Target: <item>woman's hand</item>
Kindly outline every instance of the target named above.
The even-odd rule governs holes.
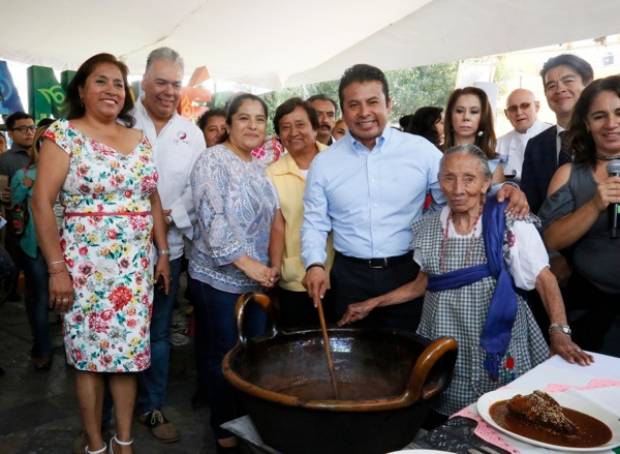
[[[274,286],[280,278],[280,274],[281,266],[273,266],[271,267],[270,268],[271,272],[269,280],[269,282],[273,282]]]
[[[608,177],[597,185],[597,192],[592,201],[598,210],[601,211],[605,210],[610,203],[620,203],[620,177],[614,176],[612,177]]]
[[[586,366],[592,363],[595,359],[591,355],[581,349],[578,345],[574,343],[569,335],[558,331],[552,331],[550,334],[550,341],[552,353],[560,355],[563,359],[572,364],[577,363],[583,366]]]
[[[271,288],[275,285],[279,276],[279,270],[274,267],[269,267],[247,256],[244,256],[234,262],[236,266],[244,272],[244,274],[264,287]]]
[[[73,297],[74,291],[71,278],[66,268],[49,275],[49,307],[59,312],[65,312],[70,309],[73,304]]]
[[[376,298],[372,298],[365,301],[358,303],[350,304],[342,318],[336,323],[339,327],[364,319],[374,308],[378,306],[380,301]]]
[[[163,290],[166,295],[169,293],[170,283],[170,271],[169,256],[166,254],[161,254],[158,258],[155,268],[154,278],[156,285],[160,285],[163,287]],[[162,282],[159,284],[160,279]]]

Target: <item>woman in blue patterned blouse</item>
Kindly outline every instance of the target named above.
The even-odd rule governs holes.
[[[258,290],[262,287],[271,288],[277,282],[278,270],[268,265],[268,248],[271,225],[277,205],[277,196],[266,176],[265,168],[268,162],[252,158],[251,151],[264,142],[267,118],[267,107],[261,99],[251,94],[241,94],[231,101],[226,120],[228,137],[224,143],[211,148],[198,159],[191,175],[191,185],[198,221],[195,227],[189,266],[190,276],[197,281],[195,292],[197,320],[207,320],[208,346],[207,384],[211,410],[211,425],[216,435],[218,451],[229,452],[235,449],[236,439],[228,432],[220,428],[221,424],[238,416],[233,390],[224,379],[221,368],[221,362],[225,353],[234,346],[237,336],[234,315],[235,303],[240,294]],[[265,327],[264,315],[259,311],[247,313],[248,333],[259,334]],[[208,318],[200,315],[208,311]]]

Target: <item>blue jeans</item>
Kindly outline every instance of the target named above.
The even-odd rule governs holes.
[[[207,382],[210,408],[211,412],[210,423],[217,439],[231,437],[231,433],[221,428],[221,424],[241,416],[241,413],[234,388],[224,378],[222,370],[222,361],[224,356],[237,343],[237,330],[235,316],[235,307],[239,294],[228,293],[216,289],[207,284],[196,281],[195,304],[205,306],[208,313],[206,320],[208,325],[207,330],[208,341],[207,352]],[[264,334],[266,326],[266,317],[262,309],[255,305],[248,305],[245,314],[245,324],[247,337]]]
[[[200,282],[192,278],[188,274],[188,285],[190,292],[190,298],[194,308],[194,349],[196,372],[197,391],[202,392],[206,395],[208,386],[207,379],[208,347],[209,340],[208,337],[208,317],[207,304],[204,300],[200,298],[200,289],[199,291]]]
[[[22,252],[22,262],[25,278],[25,302],[27,314],[33,338],[32,356],[40,358],[49,357],[52,352],[52,344],[50,338],[48,315],[49,294],[48,289],[48,275],[46,262],[39,249],[37,252],[37,257],[33,258]]]
[[[164,403],[167,388],[170,357],[170,336],[173,308],[177,297],[182,258],[170,260],[170,289],[168,295],[156,288],[154,292],[153,308],[150,329],[151,361],[150,368],[139,374],[141,388],[138,403],[143,414],[156,409],[161,409]]]

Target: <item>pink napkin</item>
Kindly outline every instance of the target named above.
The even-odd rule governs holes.
[[[468,406],[454,415],[455,416],[460,416],[475,420],[479,423],[478,424],[474,432],[480,438],[488,443],[503,449],[513,454],[520,454],[519,450],[509,444],[500,433],[486,423],[478,414],[474,407]]]

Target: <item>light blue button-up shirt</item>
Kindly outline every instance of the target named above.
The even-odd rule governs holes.
[[[327,234],[333,230],[334,248],[343,255],[360,258],[377,258],[399,256],[409,251],[412,238],[411,223],[421,215],[426,194],[429,190],[434,200],[442,205],[445,199],[439,188],[438,175],[441,152],[426,139],[386,127],[371,151],[349,134],[314,158],[307,177],[304,199],[304,222],[302,228],[302,257],[306,267],[314,263],[324,263],[326,259],[325,249]]]

